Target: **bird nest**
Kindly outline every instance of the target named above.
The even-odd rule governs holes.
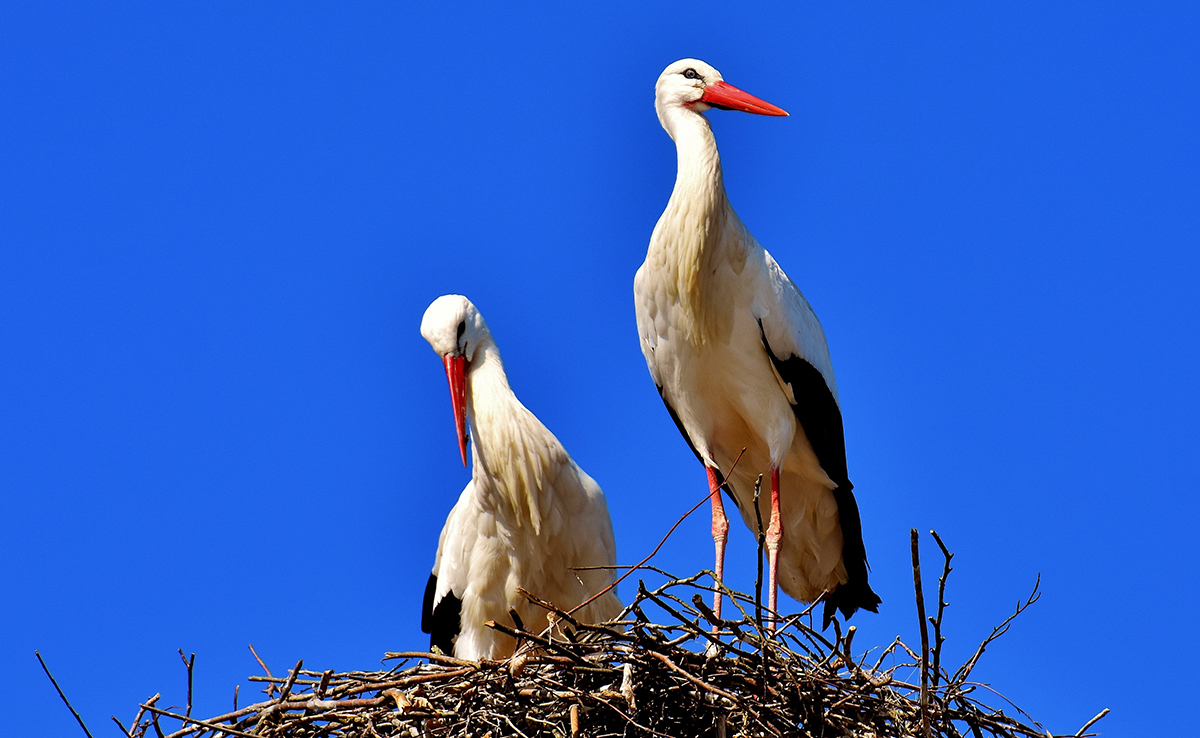
[[[305,670],[301,661],[286,674],[275,675],[259,660],[267,675],[249,678],[265,684],[266,699],[208,719],[191,717],[191,660],[187,659],[189,692],[187,708],[162,709],[156,696],[142,704],[130,728],[120,725],[129,738],[245,736],[340,737],[535,736],[913,736],[1046,738],[1050,733],[1013,705],[1001,710],[983,701],[1004,699],[971,677],[982,654],[1038,596],[1037,587],[978,647],[968,661],[953,671],[942,665],[944,595],[952,555],[934,534],[945,558],[934,615],[925,617],[916,536],[913,530],[914,575],[922,644],[917,651],[899,640],[868,651],[855,651],[855,627],[828,635],[813,627],[810,610],[783,618],[774,630],[765,621],[760,597],[722,589],[739,618],[717,619],[704,602],[715,591],[710,572],[681,579],[647,566],[667,581],[652,588],[640,580],[633,601],[615,622],[584,624],[550,603],[525,595],[550,612],[557,625],[551,632],[528,632],[520,622],[489,624],[518,640],[516,656],[506,660],[471,662],[436,653],[388,653],[392,669],[341,673]],[[1083,737],[1107,709],[1072,735]]]

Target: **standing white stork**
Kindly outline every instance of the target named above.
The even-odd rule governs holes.
[[[468,423],[473,453],[473,475],[445,522],[424,598],[421,628],[444,653],[471,660],[502,658],[513,654],[514,640],[483,625],[487,621],[508,622],[510,608],[516,610],[526,627],[536,633],[548,626],[546,612],[517,594],[518,587],[569,610],[612,584],[613,569],[574,571],[572,567],[615,565],[615,543],[603,490],[570,457],[560,442],[513,394],[491,333],[476,307],[462,295],[437,297],[422,317],[421,334],[444,360],[463,462],[467,463]],[[612,590],[574,614],[585,622],[597,622],[617,616],[622,606]]]
[[[671,416],[708,473],[718,579],[722,576],[728,525],[719,490],[725,484],[750,530],[757,530],[752,493],[755,478],[762,474],[770,478],[771,496],[762,502],[769,564],[769,610],[776,614],[776,586],[802,602],[825,598],[824,623],[827,627],[836,608],[847,618],[861,607],[876,612],[880,599],[870,588],[859,513],[847,472],[842,420],[830,356],[821,324],[798,288],[744,226],[726,197],[717,145],[704,111],[717,108],[780,116],[788,113],[724,82],[719,72],[705,62],[688,58],[668,65],[656,83],[656,108],[660,123],[677,145],[677,177],[671,197],[652,234],[645,261],[636,274],[634,286],[638,329],[649,369]],[[730,474],[729,469],[743,447],[746,453]],[[720,615],[721,595],[714,596],[714,611]]]

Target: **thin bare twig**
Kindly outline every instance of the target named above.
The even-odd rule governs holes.
[[[930,533],[942,552],[944,560],[943,571],[939,578],[938,593],[938,608],[936,618],[930,619],[934,629],[934,640],[932,659],[932,688],[937,689],[941,673],[941,661],[942,645],[945,639],[941,631],[945,609],[948,605],[945,599],[945,590],[949,575],[952,571],[951,561],[954,555],[948,549],[936,531],[931,529]]]
[[[266,674],[268,676],[273,676],[270,670],[259,656],[251,643],[248,647],[255,659]]]
[[[1075,734],[1073,738],[1081,738],[1085,735],[1086,731],[1107,715],[1110,711],[1109,708],[1104,708],[1103,710],[1090,720]]]
[[[675,522],[652,552],[609,585],[567,612],[573,614],[613,589],[622,581],[645,564],[657,554],[670,536],[680,524],[706,502],[711,499],[711,491],[704,498],[685,513]],[[742,457],[746,449],[744,447],[740,452],[730,468],[731,473]]]
[[[184,653],[180,647],[178,652],[187,670],[187,699],[185,715],[190,717],[192,708],[193,690],[193,670],[195,659],[195,652],[192,653],[190,659],[184,656]]]
[[[297,661],[296,665],[290,673],[288,678],[278,698],[278,702],[283,702],[287,700],[295,684],[303,665],[303,659]]]
[[[201,720],[159,709],[155,707],[147,705],[143,705],[146,710],[161,716],[173,718],[178,720],[205,728],[209,730],[224,733],[235,736],[240,736],[244,738],[260,738],[253,734],[228,726],[218,725],[208,721]]]
[[[762,623],[762,605],[761,601],[763,570],[763,561],[765,541],[765,535],[761,513],[759,506],[763,475],[759,474],[755,482],[753,502],[757,527],[757,533],[756,537],[757,543],[757,566],[755,586],[755,619],[761,629]]]
[[[110,717],[117,725],[120,729],[128,738],[132,738],[132,734],[115,715]]]
[[[80,726],[88,737],[92,738],[91,734],[80,715],[72,706],[45,663],[41,656],[39,651],[35,650],[35,655],[44,671],[60,697],[77,721]]]
[[[972,671],[988,645],[1008,631],[1014,619],[1023,612],[1040,598],[1040,573],[1036,579],[1031,594],[1023,603],[1018,603],[1014,612],[992,630],[991,634],[985,638],[971,658],[957,670],[952,680],[953,683],[961,683],[965,681]]]
[[[919,556],[919,534],[916,528],[910,530],[912,566],[914,579],[915,596],[920,628],[922,650],[920,664],[920,693],[919,700],[921,715],[921,732],[926,738],[930,736],[928,684],[929,686],[929,646]]]

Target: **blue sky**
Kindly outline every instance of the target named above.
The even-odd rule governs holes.
[[[515,390],[607,491],[622,563],[637,561],[705,490],[704,475],[661,406],[637,346],[631,281],[674,180],[675,150],[653,114],[653,84],[663,66],[686,55],[712,62],[731,82],[792,112],[786,120],[712,112],[733,206],[814,304],[830,340],[880,615],[857,615],[856,649],[916,637],[907,531],[937,528],[957,555],[947,618],[948,660],[957,665],[1042,575],[1044,596],[985,657],[975,673],[1057,732],[1072,732],[1104,706],[1110,735],[1175,730],[1174,713],[1143,707],[1192,699],[1185,681],[1137,675],[1190,673],[1196,638],[1197,338],[1200,333],[1200,10],[1184,4],[858,5],[700,3],[538,8],[189,4],[9,4],[0,56],[0,550],[5,579],[0,646],[13,734],[76,735],[77,728],[36,666],[38,648],[96,735],[112,735],[152,693],[182,704],[186,685],[176,648],[196,653],[197,714],[225,711],[237,683],[256,671],[248,642],[278,671],[303,658],[311,668],[374,668],[384,651],[425,646],[418,608],[442,521],[469,475],[460,465],[442,364],[417,333],[423,308],[440,293],[463,292],[480,307],[499,343]],[[655,562],[678,573],[712,565],[704,512],[680,527]],[[729,545],[729,583],[753,587],[752,537],[738,526]]]

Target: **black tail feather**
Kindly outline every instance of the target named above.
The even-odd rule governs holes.
[[[822,628],[827,628],[832,620],[835,610],[840,611],[844,619],[848,619],[860,608],[877,613],[881,598],[871,589],[868,579],[868,566],[862,534],[859,511],[853,492],[853,485],[847,480],[842,480],[833,492],[838,508],[843,540],[843,563],[847,573],[847,581],[839,585],[825,597]]]
[[[454,641],[459,633],[461,625],[461,600],[451,592],[447,592],[440,601],[434,603],[437,585],[437,576],[431,573],[425,592],[422,613],[422,631],[430,634],[430,648],[437,647],[445,654],[452,655]]]

